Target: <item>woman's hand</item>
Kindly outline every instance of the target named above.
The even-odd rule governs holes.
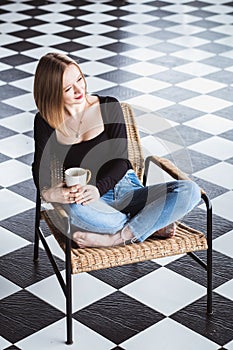
[[[69,187],[65,187],[65,184],[62,182],[55,186],[48,189],[46,189],[42,190],[42,198],[47,202],[55,202],[65,204],[69,204],[76,203],[84,205],[90,203],[99,199],[100,197],[99,191],[96,186],[91,185],[81,186],[82,185],[77,185]]]
[[[41,194],[43,199],[47,202],[55,202],[64,204],[68,204],[75,203],[76,201],[76,197],[78,193],[80,186],[78,185],[67,188],[63,182],[62,182],[57,185],[48,189],[46,189],[42,190]]]
[[[100,194],[98,188],[92,185],[87,185],[83,186],[77,185],[78,189],[77,193],[75,193],[75,202],[79,204],[85,205],[95,201],[99,199],[100,198]]]

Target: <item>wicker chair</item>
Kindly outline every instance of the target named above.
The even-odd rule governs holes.
[[[67,344],[72,344],[72,308],[71,275],[73,274],[135,263],[168,256],[187,253],[203,267],[207,272],[207,313],[212,313],[212,209],[210,200],[204,191],[200,189],[202,197],[206,205],[207,217],[206,235],[200,232],[179,222],[177,225],[177,230],[176,235],[171,238],[165,239],[160,239],[153,235],[143,243],[138,243],[129,245],[104,248],[89,248],[81,249],[73,248],[71,239],[69,218],[63,209],[58,205],[54,205],[54,209],[50,210],[41,210],[40,193],[37,193],[35,233],[34,258],[34,262],[38,260],[39,246],[39,239],[40,239],[46,251],[65,296],[66,300],[67,334]],[[169,160],[155,156],[150,156],[144,161],[140,143],[140,139],[131,106],[126,103],[121,103],[122,108],[126,123],[129,142],[129,157],[135,171],[145,185],[149,169],[149,165],[153,163],[160,167],[176,179],[190,179],[169,161]],[[51,231],[65,253],[66,261],[66,276],[65,280],[63,279],[43,234],[39,221],[44,219]],[[52,166],[51,173],[52,183],[60,181],[63,176],[63,172],[61,166],[55,161]],[[201,260],[194,252],[207,249],[207,263]]]

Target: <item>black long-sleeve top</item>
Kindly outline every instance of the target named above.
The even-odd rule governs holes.
[[[109,190],[114,187],[117,182],[123,177],[127,170],[132,168],[131,164],[128,158],[127,135],[122,109],[117,99],[107,96],[98,96],[100,103],[100,108],[104,124],[104,131],[100,134],[92,139],[71,145],[65,145],[58,142],[56,136],[55,129],[51,128],[38,112],[34,121],[34,134],[35,146],[34,161],[32,165],[33,178],[37,188],[41,190],[42,188],[51,186],[50,171],[50,165],[51,161],[55,156],[63,166],[63,170],[72,167],[80,167],[90,169],[92,173],[90,184],[95,185],[98,189],[101,196]]]

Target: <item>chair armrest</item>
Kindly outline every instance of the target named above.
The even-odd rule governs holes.
[[[62,219],[69,219],[69,217],[65,210],[63,209],[61,205],[57,204],[56,204],[52,206],[55,208],[53,209],[55,209]]]
[[[145,176],[147,177],[149,169],[150,162],[154,163],[155,164],[161,168],[174,178],[177,180],[187,180],[192,181],[188,176],[177,167],[169,160],[168,159],[156,156],[152,155],[154,156],[148,156],[145,161]],[[205,194],[205,192],[201,187],[200,189],[202,194]]]

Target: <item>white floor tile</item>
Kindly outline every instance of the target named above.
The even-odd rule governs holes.
[[[233,301],[233,279],[223,284],[214,290],[214,291],[223,296]]]
[[[181,258],[181,257],[185,255],[186,254],[178,254],[180,255],[170,256],[166,257],[157,259],[153,259],[154,262],[162,266],[165,266],[170,263],[176,260]]]
[[[0,348],[1,350],[5,349],[11,345],[13,345],[11,343],[1,336],[0,337]]]
[[[144,107],[142,106],[147,106],[148,110],[157,111],[164,108],[168,107],[174,104],[174,102],[158,97],[148,94],[144,94],[127,100],[126,102],[130,103],[130,104],[134,105],[139,108]]]
[[[13,82],[8,85],[10,85],[23,89],[29,92],[33,91],[34,77],[29,77],[27,78],[21,79]]]
[[[185,35],[177,38],[168,40],[168,42],[179,45],[185,46],[191,48],[189,47],[194,47],[199,46],[203,44],[208,43],[208,40],[203,39],[192,36]]]
[[[29,73],[34,74],[36,69],[37,63],[37,61],[36,61],[34,62],[33,62],[25,64],[19,65],[17,68],[21,70]],[[26,53],[25,55],[27,55]]]
[[[149,113],[139,116],[136,120],[139,130],[148,134],[154,134],[159,132],[170,128],[178,124],[159,116],[159,114],[150,112]]]
[[[212,16],[211,17],[211,21],[214,21],[218,23],[228,24],[232,24],[233,22],[233,20],[232,15],[228,15],[224,14],[225,15],[221,14],[218,14],[220,15]]]
[[[115,7],[110,5],[107,3],[101,3],[97,2],[99,3],[94,3],[89,5],[85,5],[80,7],[82,10],[86,10],[90,12],[95,12],[100,13],[110,11],[115,9]]]
[[[0,62],[0,71],[4,71],[5,70],[13,68],[10,66],[10,65]],[[5,85],[5,82],[4,83]]]
[[[111,16],[105,13],[92,13],[88,14],[81,16],[81,19],[87,21],[91,23],[101,23],[113,20],[117,17],[113,16]]]
[[[154,21],[155,17],[145,13],[134,13],[124,16],[124,20],[136,23],[146,23],[152,21]]]
[[[26,27],[17,24],[11,23],[6,23],[2,22],[4,23],[0,24],[0,32],[3,33],[9,33],[17,31],[24,30],[25,28]]]
[[[14,35],[4,34],[0,34],[0,41],[2,46],[5,45],[14,43],[20,41],[20,39],[13,36]]]
[[[57,241],[52,234],[50,236],[46,237],[46,240],[54,256],[56,256],[62,260],[65,261],[65,254],[63,250],[60,246]],[[39,242],[39,247],[42,249],[44,249],[44,247],[40,240]]]
[[[138,63],[137,63],[126,66],[123,67],[122,70],[126,70],[126,71],[138,74],[144,77],[145,76],[146,76],[163,72],[169,69],[161,65],[158,65],[147,62],[140,62]]]
[[[64,21],[72,19],[72,17],[64,14],[58,13],[47,13],[49,14],[44,14],[40,16],[37,16],[37,19],[47,22],[51,23],[55,23]]]
[[[210,6],[206,6],[205,8],[205,12],[206,11],[214,12],[218,14],[222,14],[231,12],[231,7],[229,6],[225,6],[221,4],[211,4]]]
[[[61,2],[56,3],[54,4],[50,4],[48,3],[45,5],[40,6],[40,8],[45,10],[46,11],[58,13],[60,12],[67,11],[74,9],[74,7],[66,4],[62,4]]]
[[[159,138],[156,138],[152,136],[145,136],[147,137],[143,137],[141,141],[143,149],[144,156],[146,157],[150,155],[164,156],[181,149],[182,147],[178,145],[168,141],[163,140]]]
[[[198,92],[196,93],[201,93],[203,94],[212,92],[225,87],[227,86],[227,84],[223,84],[215,81],[204,78],[194,78],[184,82],[178,83],[177,86],[193,91]]]
[[[225,349],[228,350],[233,350],[233,339],[232,341],[225,345],[224,346]]]
[[[191,73],[196,76],[196,72],[201,70],[200,67],[202,67],[203,68],[203,72],[204,74],[204,66],[208,71],[206,74],[210,73],[210,71],[218,71],[219,69],[211,67],[207,65],[201,64],[201,66],[197,64],[196,60],[197,61],[203,60],[214,56],[214,54],[195,48],[187,48],[189,49],[181,50],[179,51],[171,54],[171,56],[188,59],[188,60],[193,61],[192,63],[175,68],[175,70],[184,72]]]
[[[176,33],[183,35],[185,32],[185,35],[193,35],[204,31],[206,29],[190,24],[182,23],[176,26],[172,26],[172,30],[175,34]],[[184,55],[183,57],[185,57]]]
[[[31,201],[13,192],[6,189],[1,189],[0,192],[0,202],[2,203],[1,208],[0,216],[0,220],[3,220],[8,218],[14,215],[16,215],[24,211],[34,208],[35,204]]]
[[[146,4],[136,3],[132,4],[129,4],[125,6],[124,5],[124,9],[130,12],[133,12],[140,13],[152,11],[154,10],[154,7]]]
[[[160,90],[164,88],[171,86],[171,84],[154,79],[147,77],[143,77],[121,84],[123,86],[137,90],[143,93],[151,93],[151,92]]]
[[[1,20],[6,22],[13,23],[17,21],[22,21],[30,18],[29,16],[19,13],[17,13],[17,15],[13,12],[9,12],[1,14]]]
[[[183,14],[176,14],[168,16],[167,19],[174,22],[180,23],[184,23],[189,24],[196,21],[196,17],[186,13],[181,13]]]
[[[140,301],[150,307],[167,316],[175,312],[179,309],[184,307],[190,303],[206,294],[206,288],[182,276],[163,267],[153,272],[122,288],[121,291]]]
[[[224,193],[224,194],[213,199],[212,200],[213,209],[213,213],[233,222],[233,213],[232,209],[233,197],[233,191],[231,191]]]
[[[144,47],[151,46],[155,44],[157,44],[161,42],[161,40],[147,36],[139,35],[137,35],[133,37],[120,39],[120,43],[121,42],[128,44],[133,45],[140,47]],[[127,16],[123,17],[126,18]]]
[[[1,119],[0,120],[0,125],[20,133],[23,133],[29,131],[33,129],[34,119],[34,115],[31,113],[27,112],[25,113],[21,113],[14,116]]]
[[[13,159],[12,159],[5,162],[0,163],[0,185],[4,187],[8,187],[10,186],[29,179],[32,177],[31,167],[23,163]]]
[[[32,138],[25,135],[19,134],[5,138],[1,140],[0,141],[0,152],[12,158],[16,158],[33,152],[34,150],[34,142]]]
[[[60,44],[68,41],[66,39],[61,37],[57,35],[45,34],[46,35],[37,36],[29,39],[28,41],[34,43],[38,45],[50,46]],[[57,17],[57,14],[56,15]]]
[[[106,24],[102,24],[92,23],[94,24],[89,24],[82,26],[78,27],[78,29],[86,33],[95,34],[102,34],[113,31],[115,29],[111,26],[105,25]]]
[[[193,174],[193,175],[203,179],[207,181],[211,182],[228,189],[231,190],[233,187],[233,165],[228,163],[221,162],[214,165],[197,172]]]
[[[110,38],[109,38],[103,35],[99,35],[91,34],[92,35],[85,36],[82,38],[73,39],[74,42],[78,42],[77,43],[86,45],[88,41],[88,44],[89,46],[94,47],[102,46],[114,43],[117,40]]]
[[[15,53],[15,51],[13,50],[8,49],[0,47],[0,58],[2,58],[16,54]],[[0,28],[1,30],[1,26]]]
[[[200,77],[219,71],[219,68],[218,68],[211,66],[198,62],[191,62],[193,63],[188,63],[174,68],[174,70],[180,72],[193,75],[194,76]],[[201,88],[202,90],[202,87]]]
[[[146,35],[151,33],[155,31],[153,26],[142,23],[140,25],[140,23],[138,24],[134,24],[123,27],[123,30],[135,34],[140,33],[140,35]]]
[[[138,48],[136,49],[130,50],[123,53],[124,56],[134,58],[136,57],[138,60],[145,61],[151,60],[160,57],[164,56],[166,55],[160,52],[157,52],[157,51],[146,48]]]
[[[229,46],[233,46],[232,38],[230,35],[229,37],[220,39],[215,41],[217,42],[216,43],[223,45]]]
[[[193,11],[193,7],[188,5],[184,5],[183,3],[179,4],[178,3],[176,4],[166,6],[166,11],[176,12],[181,13],[185,13]]]
[[[81,50],[75,51],[73,52],[73,56],[74,55],[84,58],[88,60],[93,60],[91,61],[100,60],[106,58],[111,57],[116,55],[116,53],[111,52],[111,51],[96,47],[92,48],[89,48]]]
[[[100,62],[83,62],[85,63],[81,63],[80,66],[81,69],[85,75],[91,75],[89,76],[96,75],[97,70],[99,75],[104,73],[116,70],[114,67]]]
[[[189,149],[202,153],[207,154],[207,155],[218,159],[221,161],[227,160],[227,159],[232,157],[233,155],[233,141],[219,137],[220,136],[214,136],[202,141],[201,141],[188,147]],[[230,171],[232,164],[228,164],[230,165],[229,169]],[[220,163],[220,166],[223,166],[223,164]],[[224,165],[224,166],[228,166],[229,165]]]
[[[87,350],[91,349],[100,350],[109,350],[114,347],[114,343],[111,342],[97,333],[88,328],[75,320],[73,320],[73,329],[74,341],[72,345],[65,345],[66,337],[66,322],[65,318],[64,318],[32,335],[14,344],[22,350],[39,350],[43,349],[50,350],[75,350]]]
[[[228,24],[223,24],[225,25],[220,25],[214,28],[213,31],[216,32],[217,32],[229,35],[233,35],[233,29],[232,25]]]
[[[70,27],[56,23],[45,23],[47,24],[43,24],[39,25],[36,27],[37,31],[47,34],[55,34],[60,32],[65,31],[70,29]]]
[[[4,104],[5,103],[14,107],[17,106],[17,108],[18,108],[24,111],[31,111],[36,109],[36,106],[33,97],[31,93],[28,93],[26,94],[4,100]]]
[[[72,276],[73,300],[73,313],[100,299],[114,292],[115,290],[114,288],[97,279],[86,273],[81,273]],[[43,280],[27,288],[31,293],[44,300],[58,309],[65,312],[65,299],[64,295],[55,275]],[[62,275],[65,276],[64,271],[63,271]]]
[[[137,335],[133,337],[121,344],[122,347],[126,350],[142,350],[140,349],[153,350],[157,349],[166,350],[198,350],[196,349],[205,350],[217,350],[219,346],[206,338],[196,333],[182,325],[168,318],[161,321]]]
[[[233,258],[233,243],[232,245],[233,237],[233,230],[232,230],[227,233],[217,238],[213,241],[213,249],[222,253],[232,258]]]
[[[21,248],[26,246],[30,244],[30,242],[21,237],[2,227],[0,227],[0,235],[1,239],[0,252],[0,256],[2,256],[9,253],[13,251]]]
[[[91,76],[93,77],[87,77],[86,80],[88,88],[88,92],[91,93],[96,93],[100,88],[101,86],[101,90],[103,89],[107,89],[113,87],[113,86],[117,86],[117,84],[112,82],[108,80],[100,79],[102,78],[95,77]]]
[[[21,288],[15,284],[11,282],[7,279],[2,276],[0,276],[0,286],[1,284],[0,293],[0,300],[13,294],[14,293],[15,293],[22,289]],[[0,349],[2,349],[1,346],[1,339],[0,342]]]
[[[180,104],[202,111],[206,113],[213,113],[221,109],[223,109],[232,106],[232,103],[222,99],[216,97],[204,95],[200,95],[200,96],[195,97],[181,102]]]
[[[199,130],[215,135],[217,135],[227,131],[233,129],[233,121],[218,116],[213,114],[207,114],[197,118],[195,118],[191,120],[184,123],[184,125],[186,125]]]

